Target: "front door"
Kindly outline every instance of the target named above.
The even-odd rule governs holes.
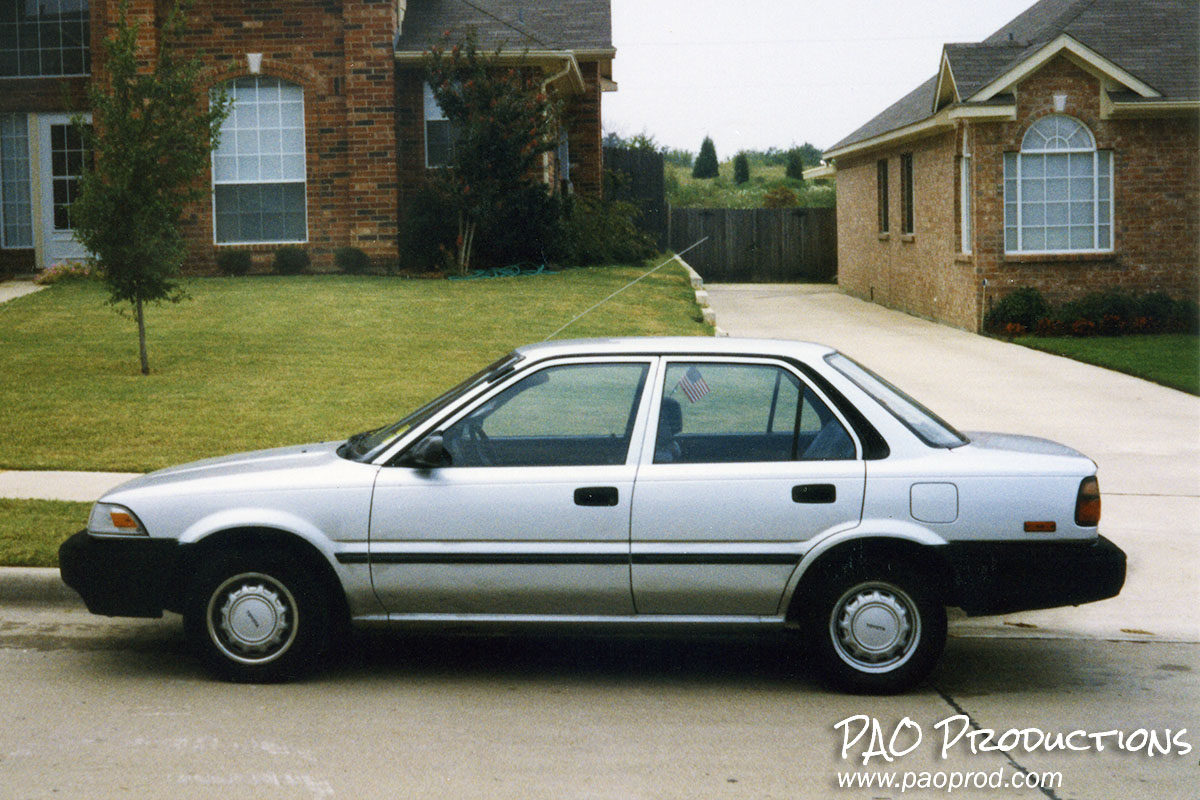
[[[629,523],[639,441],[645,424],[646,387],[653,362],[651,358],[557,363],[509,381],[433,434],[442,435],[450,463],[432,470],[386,465],[376,477],[370,526],[370,560],[375,593],[391,614],[401,616],[443,615],[620,616],[633,614],[629,577]]]
[[[82,136],[72,124],[70,115],[62,114],[40,115],[39,144],[41,163],[42,268],[66,261],[78,261],[87,257],[86,250],[75,240],[69,205],[78,197],[79,183],[87,157]]]

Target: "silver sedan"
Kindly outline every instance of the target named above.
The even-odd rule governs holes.
[[[1117,595],[1125,580],[1125,554],[1098,534],[1100,499],[1094,462],[1066,446],[1024,436],[959,432],[878,376],[827,346],[779,341],[693,338],[554,341],[518,349],[397,422],[338,441],[241,454],[164,469],[119,486],[95,504],[87,528],[66,542],[59,553],[63,577],[98,614],[148,616],[177,611],[204,661],[223,678],[256,681],[293,677],[308,668],[350,624],[639,627],[792,629],[832,684],[852,691],[891,692],[913,686],[932,670],[945,644],[947,606],[976,615],[1085,603]]]

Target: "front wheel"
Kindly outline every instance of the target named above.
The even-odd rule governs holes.
[[[917,684],[931,672],[944,649],[946,638],[946,616],[944,607],[933,593],[927,590],[916,572],[909,573],[899,564],[890,563],[872,567],[845,567],[820,586],[806,624],[806,644],[814,649],[822,672],[836,687],[853,692],[883,694],[903,691]]]
[[[318,584],[296,565],[272,556],[246,553],[219,560],[202,568],[193,586],[185,614],[185,626],[189,638],[208,667],[225,679],[242,682],[267,682],[296,677],[311,667],[325,646],[329,631],[329,609]]]

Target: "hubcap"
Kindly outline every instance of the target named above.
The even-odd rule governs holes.
[[[218,648],[228,657],[241,663],[254,664],[266,663],[279,657],[290,647],[296,636],[297,626],[295,601],[288,588],[269,576],[255,572],[236,576],[226,581],[211,595],[207,614],[209,635]]]
[[[845,593],[835,606],[830,621],[830,633],[839,656],[850,665],[862,671],[879,672],[895,669],[910,657],[920,636],[920,621],[914,601],[898,587],[881,582],[857,585]]]

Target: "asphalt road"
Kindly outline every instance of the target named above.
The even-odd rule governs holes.
[[[0,798],[417,798],[900,798],[900,789],[838,788],[838,775],[888,774],[946,782],[971,772],[1005,788],[909,791],[903,797],[1194,798],[1200,769],[1200,726],[1193,709],[1200,692],[1200,645],[1036,639],[953,638],[929,688],[895,698],[852,697],[830,693],[813,680],[795,641],[775,639],[476,637],[361,634],[332,667],[304,682],[269,686],[235,685],[209,680],[187,650],[177,616],[155,621],[109,620],[62,608],[53,611],[0,606]],[[1075,746],[1095,741],[1084,736],[1117,730],[1125,737],[1123,749],[1111,735],[1103,752],[1026,749],[971,753],[966,732],[1012,728],[1065,735],[1077,730]],[[922,737],[909,753],[886,760],[868,734],[841,754],[847,733],[856,734],[863,723],[836,724],[857,715],[877,719],[882,741],[901,753]],[[1056,772],[1048,788],[1015,790],[1010,783]],[[1139,742],[1152,731],[1172,752],[1150,756]],[[964,735],[941,757],[946,736]],[[894,741],[891,734],[906,716],[910,721]]]

